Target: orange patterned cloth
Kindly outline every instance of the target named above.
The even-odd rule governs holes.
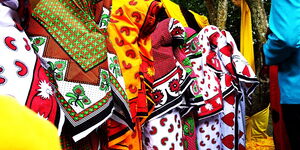
[[[151,85],[153,81],[153,77],[155,72],[153,66],[153,57],[151,53],[151,41],[150,34],[154,31],[156,24],[156,17],[161,7],[160,2],[149,0],[138,1],[134,0],[114,0],[112,3],[112,8],[110,20],[108,27],[109,39],[117,54],[125,83],[126,94],[128,95],[129,106],[132,118],[136,125],[134,131],[128,130],[122,125],[117,122],[114,122],[116,127],[111,127],[112,124],[108,124],[108,129],[109,141],[108,145],[111,149],[115,148],[120,149],[142,149],[141,144],[141,124],[153,109],[154,104],[151,98],[148,94],[152,90]]]
[[[122,1],[113,1],[112,8],[112,12],[110,20],[111,21],[108,27],[109,39],[111,40],[113,47],[117,53],[121,67],[122,72],[125,82],[126,88],[126,92],[128,95],[132,116],[133,118],[137,115],[143,116],[148,114],[140,114],[143,113],[148,113],[147,104],[145,98],[144,93],[141,93],[144,87],[141,83],[144,78],[140,78],[142,61],[141,55],[151,64],[153,60],[153,57],[150,52],[151,50],[151,44],[150,33],[154,30],[156,22],[155,17],[160,7],[161,7],[159,2],[146,0],[144,1],[128,1],[130,2]],[[148,73],[149,79],[153,78],[154,70],[150,64],[148,68],[143,67]]]

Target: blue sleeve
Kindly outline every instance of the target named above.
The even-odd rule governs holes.
[[[294,50],[295,50],[294,46],[293,48],[287,45],[289,44],[284,41],[280,40],[275,34],[271,33],[272,34],[269,34],[267,42],[263,45],[263,49],[265,57],[265,63],[268,65],[274,65],[282,63],[285,60],[290,57]]]

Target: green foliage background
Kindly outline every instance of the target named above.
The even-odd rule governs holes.
[[[226,26],[226,30],[228,30],[233,36],[236,41],[236,42],[239,46],[239,41],[240,23],[240,18],[241,12],[240,8],[234,5],[231,1],[232,0],[228,0],[228,16]],[[192,10],[200,14],[204,15],[208,17],[208,12],[204,3],[204,0],[171,0],[174,2],[190,10]],[[268,15],[269,13],[271,0],[263,0],[264,2],[265,10]],[[256,34],[255,32],[253,33],[254,37],[254,42],[256,42],[257,41],[255,36]]]

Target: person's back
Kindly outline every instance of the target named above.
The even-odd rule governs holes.
[[[266,64],[271,65],[279,65],[279,80],[281,99],[281,104],[300,104],[300,72],[299,74],[300,66],[300,1],[296,0],[273,0],[271,6],[271,10],[269,22],[272,33],[268,37],[268,42],[264,45],[264,49]]]
[[[299,130],[300,122],[300,56],[300,0],[271,0],[271,9],[269,21],[270,31],[271,29],[272,33],[268,35],[268,39],[263,48],[265,56],[265,61],[267,65],[278,65],[278,81],[280,89],[280,101],[282,108],[282,113],[290,143],[293,150],[297,150],[300,149],[300,133],[299,135],[300,129]]]

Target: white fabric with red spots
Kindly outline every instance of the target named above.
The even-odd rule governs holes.
[[[197,122],[197,136],[199,149],[233,149],[237,148],[241,149],[245,149],[245,98],[250,96],[250,95],[254,90],[258,83],[255,74],[245,59],[238,50],[234,41],[229,32],[223,31],[221,32],[216,26],[206,26],[193,40],[194,45],[189,51],[202,51],[202,65],[198,66],[198,75],[203,89],[200,89],[204,95],[204,100],[210,98],[206,95],[216,95],[208,86],[213,87],[219,84],[222,93],[221,95],[223,107],[222,111],[214,116],[203,118]],[[208,80],[207,75],[214,76],[213,80]],[[201,83],[208,82],[205,85]],[[198,114],[202,114],[201,110]]]
[[[56,97],[55,86],[51,79],[51,76],[45,68],[44,64],[40,58],[35,54],[29,39],[25,33],[19,22],[18,14],[15,10],[19,4],[13,0],[6,0],[4,4],[0,2],[0,47],[1,51],[0,60],[0,94],[9,95],[15,97],[21,105],[25,105],[42,117],[50,121],[58,127],[60,133],[62,125],[64,122],[64,115],[61,115],[62,111],[57,104]]]
[[[169,150],[183,150],[182,135],[182,129],[181,118],[179,112],[176,110],[174,110],[160,117],[146,123],[143,128],[144,133],[143,134],[143,140],[144,148],[148,150],[159,150],[164,149]]]
[[[21,104],[25,105],[26,100],[30,89],[33,76],[34,67],[37,60],[36,56],[31,48],[29,43],[30,41],[21,27],[18,22],[18,15],[16,11],[7,6],[0,3],[0,46],[1,50],[0,61],[0,94],[5,94],[10,95],[16,98]]]

